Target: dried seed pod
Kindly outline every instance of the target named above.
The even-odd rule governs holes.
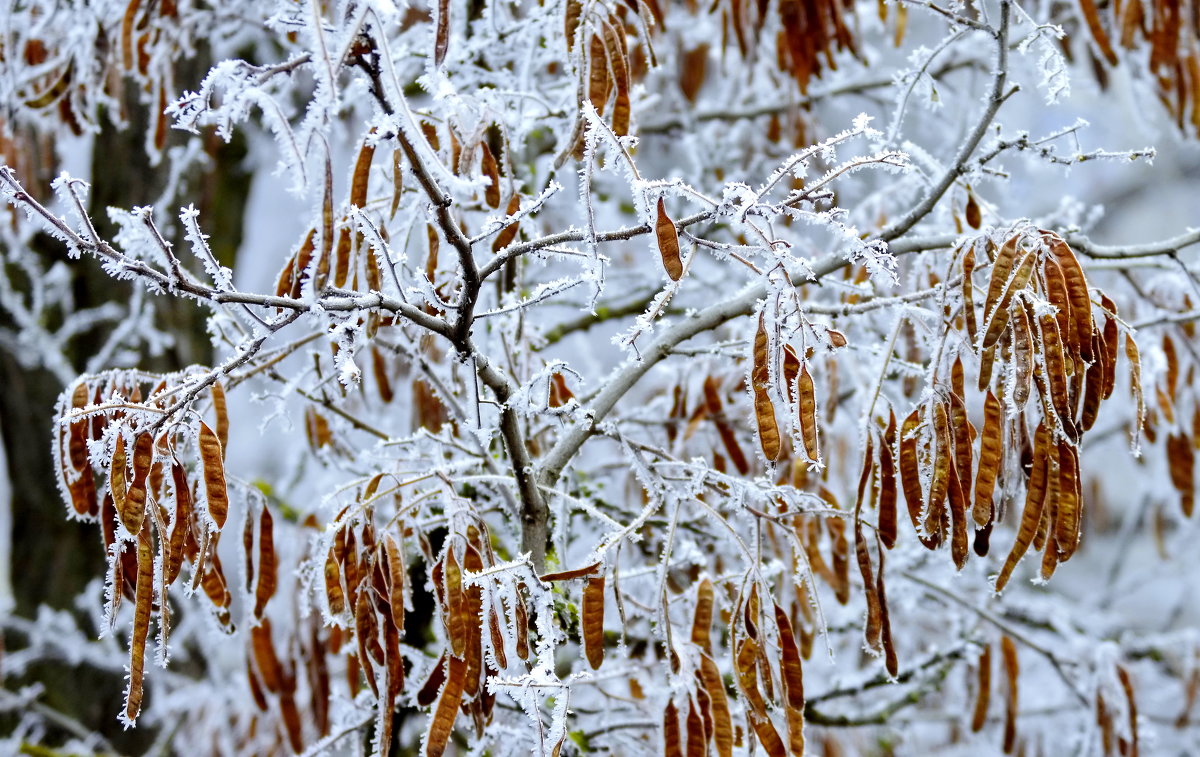
[[[128,530],[128,523],[136,520],[134,514],[126,512],[127,505],[126,501],[128,485],[127,478],[127,461],[123,434],[118,433],[114,441],[114,452],[110,462],[109,489],[116,511]]]
[[[400,549],[392,537],[387,535],[384,542],[384,550],[388,575],[388,585],[390,590],[389,601],[392,623],[403,638],[405,625],[404,589],[407,579],[407,574]]]
[[[218,530],[223,528],[228,512],[228,498],[222,456],[222,449],[218,436],[202,421],[199,430],[199,444],[208,510],[211,520]],[[137,465],[135,452],[135,479]]]
[[[426,757],[441,757],[448,743],[462,698],[466,671],[466,662],[458,656],[449,656],[448,669],[438,702],[431,716],[426,736],[424,753]]]
[[[330,613],[334,615],[339,615],[345,611],[345,597],[342,587],[340,561],[335,554],[335,549],[331,546],[324,565],[324,574],[326,595]]]
[[[187,538],[191,532],[192,509],[191,492],[186,480],[185,470],[178,461],[172,461],[172,477],[176,508],[169,541],[168,557],[165,567],[166,584],[170,585],[176,580],[180,572],[186,549]]]
[[[973,518],[977,526],[984,527],[990,523],[994,514],[993,497],[996,483],[1003,459],[1003,431],[1001,402],[989,389],[984,402],[984,425],[980,437],[980,453],[976,476]]]
[[[134,617],[130,646],[130,668],[123,721],[130,724],[134,722],[139,714],[143,697],[143,680],[146,644],[154,597],[154,551],[149,521],[143,521],[137,537],[137,576]]]
[[[916,430],[920,422],[920,408],[916,408],[906,418],[901,427],[899,454],[899,465],[902,485],[912,525],[921,534],[921,514],[924,509],[924,500],[918,464]]]
[[[603,627],[605,603],[604,593],[605,577],[602,575],[589,577],[584,584],[580,617],[585,654],[589,664],[594,670],[601,666],[604,656],[604,644]]]
[[[1196,488],[1194,473],[1195,461],[1194,446],[1185,434],[1171,434],[1167,436],[1166,447],[1170,476],[1172,483],[1180,495],[1181,508],[1184,516],[1190,518],[1194,510]]]
[[[678,235],[674,221],[666,214],[664,199],[660,197],[657,204],[657,217],[655,229],[658,247],[664,268],[672,281],[677,281],[683,276],[683,266],[680,254]]]
[[[501,196],[499,165],[487,142],[480,142],[482,157],[481,163],[484,176],[490,182],[485,190],[485,201],[489,207],[494,209],[499,207]]]
[[[673,702],[669,699],[663,714],[663,744],[665,757],[684,757],[681,745],[682,741],[680,731],[677,710]]]
[[[877,523],[879,537],[888,550],[894,547],[897,536],[897,495],[896,472],[894,453],[896,430],[896,420],[894,411],[889,410],[889,421],[879,446],[879,491]]]
[[[709,578],[704,578],[697,587],[697,596],[691,632],[691,640],[703,650],[711,655],[711,630],[714,595],[713,586]]]
[[[212,400],[216,426],[215,431],[221,446],[222,460],[224,460],[227,452],[229,433],[229,422],[225,392],[223,388],[219,382],[215,382],[209,387]]]
[[[817,462],[819,458],[816,415],[816,404],[814,384],[806,363],[801,366],[800,374],[797,379],[798,399],[798,419],[806,455],[811,462]]]
[[[1068,381],[1061,337],[1056,320],[1053,316],[1043,315],[1038,320],[1042,344],[1042,357],[1053,409],[1065,433],[1072,439],[1077,439],[1073,421],[1074,415],[1070,408],[1068,394]]]
[[[731,757],[734,744],[733,725],[723,680],[715,662],[708,653],[702,652],[700,656],[700,678],[710,703],[711,710],[713,738],[718,757]]]
[[[274,596],[277,585],[277,557],[274,550],[273,521],[269,508],[264,505],[260,516],[258,541],[259,553],[258,579],[255,594],[255,602],[254,613],[256,618],[262,618],[267,602]]]
[[[1001,309],[1001,298],[1004,293],[1017,256],[1020,240],[1020,235],[1014,235],[1003,244],[997,253],[993,265],[983,312],[985,324],[990,324],[994,319],[995,314]],[[983,347],[987,347],[988,335],[985,335]],[[996,339],[1000,336],[997,332]]]
[[[455,658],[465,658],[467,644],[468,612],[462,585],[462,572],[452,546],[447,546],[442,565],[446,603],[443,608],[445,615],[447,630],[451,649]]]
[[[1139,741],[1138,714],[1131,676],[1126,668],[1117,664],[1116,669],[1119,682],[1126,699],[1126,707],[1128,718],[1128,731],[1130,735],[1130,742],[1127,754],[1131,757],[1139,757]]]
[[[1082,516],[1082,507],[1078,450],[1068,442],[1064,440],[1058,443],[1057,449],[1059,468],[1059,481],[1054,524],[1054,541],[1059,560],[1065,563],[1075,553],[1080,537],[1080,524]]]
[[[624,33],[623,28],[619,31],[615,26],[606,22],[603,26],[605,44],[608,60],[611,65],[616,94],[612,116],[612,128],[615,135],[619,137],[628,135],[630,119],[630,85],[627,56],[623,37]]]
[[[996,580],[995,591],[999,592],[1004,588],[1017,564],[1033,541],[1040,523],[1048,489],[1050,434],[1044,422],[1038,424],[1035,436],[1032,473],[1028,483],[1024,509],[1016,541]]]
[[[968,187],[967,197],[967,201],[965,209],[965,216],[967,224],[973,229],[979,229],[982,224],[982,217],[979,205],[973,192]]]
[[[1016,720],[1018,708],[1018,683],[1019,667],[1016,647],[1014,641],[1006,635],[1001,637],[1001,649],[1007,687],[1007,692],[1005,714],[1003,750],[1006,754],[1012,754],[1016,745]]]
[[[991,659],[991,646],[987,645],[983,648],[978,661],[978,673],[976,698],[971,723],[971,731],[976,732],[981,731],[986,722],[990,702],[992,666]]]
[[[492,248],[493,252],[499,252],[509,246],[516,238],[519,231],[520,224],[514,221],[503,228],[499,233],[493,243]],[[506,215],[510,217],[516,214],[520,209],[520,195],[515,192],[510,197],[506,209]]]
[[[447,53],[450,34],[450,0],[438,0],[437,5],[434,54],[434,65],[441,68]]]
[[[782,449],[779,431],[775,415],[774,405],[769,395],[768,338],[763,316],[760,312],[754,344],[751,380],[754,397],[755,416],[758,430],[762,453],[767,460],[773,462],[779,459]]]
[[[609,72],[609,65],[607,53],[601,36],[593,33],[589,39],[588,60],[589,71],[588,86],[588,99],[598,114],[603,115],[612,87]]]

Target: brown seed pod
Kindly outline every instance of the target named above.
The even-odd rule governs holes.
[[[1093,329],[1092,308],[1086,280],[1082,267],[1074,253],[1062,238],[1052,232],[1042,231],[1043,238],[1049,245],[1051,254],[1061,269],[1065,281],[1070,303],[1071,323],[1070,336],[1064,335],[1064,341],[1073,346],[1078,346],[1079,356],[1084,362],[1091,362],[1094,357],[1091,346]]]
[[[331,546],[324,565],[324,574],[326,593],[330,613],[336,615],[340,614],[345,611],[345,598],[342,586],[340,561],[335,554],[335,549]]]
[[[191,534],[192,506],[191,493],[187,482],[184,467],[177,461],[172,461],[172,477],[175,500],[175,513],[170,536],[168,556],[165,567],[165,577],[168,585],[174,583],[180,573],[186,550],[187,537]]]
[[[446,654],[444,650],[432,668],[425,682],[416,694],[416,701],[419,707],[427,707],[434,703],[445,680],[446,672]]]
[[[467,645],[468,612],[462,585],[462,572],[452,546],[447,546],[444,559],[442,563],[446,603],[443,607],[451,650],[455,658],[465,658]]]
[[[258,541],[259,553],[258,579],[255,594],[255,604],[254,613],[256,618],[262,618],[267,602],[274,596],[277,585],[277,558],[274,547],[273,528],[273,520],[269,508],[264,505],[260,516]]]
[[[519,231],[519,222],[514,221],[506,226],[500,231],[492,245],[493,252],[498,252],[509,246],[516,238]],[[517,213],[520,209],[520,202],[521,198],[519,193],[514,192],[510,197],[506,209],[506,215],[510,217]]]
[[[456,656],[449,656],[448,669],[438,702],[431,716],[426,737],[424,754],[428,757],[441,757],[448,743],[462,698],[466,671],[466,661]]]
[[[1059,468],[1059,481],[1054,524],[1054,543],[1060,562],[1066,562],[1075,552],[1079,541],[1083,504],[1081,497],[1081,491],[1078,450],[1064,439],[1058,443],[1057,449]]]
[[[603,114],[612,88],[609,71],[609,64],[606,48],[600,35],[594,33],[590,36],[588,55],[589,76],[588,81],[588,99],[598,114]]]
[[[123,434],[118,433],[114,441],[114,452],[110,462],[109,491],[112,497],[115,509],[124,524],[130,515],[126,510],[126,499],[128,486],[127,477],[127,461]]]
[[[1050,442],[1050,434],[1044,422],[1038,424],[1035,435],[1032,472],[1028,483],[1024,509],[1016,540],[1013,547],[996,580],[995,591],[1000,592],[1008,582],[1012,572],[1033,541],[1040,523],[1048,489]]]
[[[1019,667],[1016,647],[1014,641],[1006,635],[1001,637],[1001,650],[1007,686],[1007,692],[1005,714],[1003,750],[1006,754],[1012,754],[1016,746],[1016,720],[1018,708],[1018,683]]]
[[[384,542],[384,550],[388,575],[389,601],[392,623],[402,637],[404,636],[405,622],[404,590],[407,580],[407,573],[403,560],[403,556],[399,547],[391,535],[387,535]]]
[[[1032,275],[1037,255],[1031,250],[1024,254],[1012,277],[1003,290],[995,310],[989,313],[987,321],[987,326],[982,344],[984,348],[996,345],[1008,324],[1012,302],[1015,294],[1026,287]]]
[[[228,500],[220,440],[215,433],[202,421],[199,430],[199,446],[203,470],[203,475],[209,515],[218,530],[224,526],[228,512]],[[137,462],[135,453],[135,479]]]
[[[140,532],[146,510],[147,488],[147,479],[151,468],[153,453],[153,438],[149,432],[142,432],[135,438],[133,454],[133,475],[126,494],[124,511],[118,509],[118,515],[123,525],[130,534],[136,534]]]
[[[1195,461],[1194,446],[1185,434],[1171,434],[1167,436],[1166,449],[1169,466],[1169,471],[1172,483],[1180,495],[1181,507],[1184,516],[1190,518],[1194,510],[1195,498],[1195,480],[1194,473]]]
[[[774,604],[774,611],[779,637],[781,656],[780,668],[784,689],[784,697],[787,707],[803,713],[805,700],[803,682],[803,672],[801,660],[793,629],[788,615],[779,604]]]
[[[968,225],[973,229],[979,229],[982,224],[982,216],[980,208],[974,193],[968,188],[967,197],[967,201],[965,209],[965,218]]]
[[[1138,757],[1139,749],[1138,711],[1131,677],[1127,669],[1121,665],[1117,665],[1116,669],[1119,681],[1126,699],[1128,720],[1128,731],[1131,737],[1127,753],[1129,757]]]
[[[488,179],[489,184],[485,190],[485,201],[489,207],[494,209],[499,207],[501,196],[499,165],[487,142],[483,140],[480,144],[482,156],[481,164],[484,177]]]
[[[933,470],[930,484],[928,508],[926,513],[925,526],[926,533],[932,534],[940,532],[940,522],[949,492],[950,480],[950,473],[952,465],[952,445],[949,424],[949,418],[945,403],[937,402],[933,409],[933,441],[934,447]]]
[[[130,646],[130,662],[129,681],[126,693],[126,702],[124,720],[129,723],[135,721],[140,711],[143,695],[143,680],[146,642],[148,634],[154,596],[154,554],[150,521],[143,521],[138,533],[137,556],[137,576],[134,617]]]
[[[681,745],[681,737],[677,710],[673,701],[668,700],[663,715],[663,745],[665,757],[684,757]]]
[[[998,310],[1019,250],[1020,236],[1015,234],[1003,244],[997,253],[994,261],[983,312],[985,324],[990,323],[994,320],[994,315]],[[987,348],[986,339],[985,335],[985,342],[983,346]]]
[[[884,576],[885,576],[885,552],[882,544],[877,535],[876,544],[876,551],[878,562],[878,568],[875,585],[873,589],[877,596],[880,608],[881,622],[881,637],[887,673],[893,679],[897,678],[899,670],[898,659],[891,630],[889,613]],[[869,592],[871,587],[866,587]]]
[[[435,66],[441,67],[447,54],[450,34],[450,0],[438,0],[437,7],[435,34],[434,59]]]
[[[664,199],[660,197],[657,204],[657,218],[655,228],[658,247],[664,268],[672,281],[677,281],[683,276],[683,266],[680,254],[678,235],[674,221],[666,214]]]
[[[582,630],[584,651],[589,664],[594,670],[601,666],[604,656],[604,636],[603,628],[605,604],[605,576],[590,576],[586,581],[583,589],[580,619]]]
[[[623,27],[620,31],[613,25],[606,22],[603,25],[604,39],[608,60],[611,66],[616,93],[612,115],[612,128],[615,135],[619,137],[628,135],[630,120],[630,84],[628,68],[628,55],[625,47]]]
[[[715,744],[718,757],[731,757],[734,744],[732,720],[723,680],[715,662],[707,652],[702,652],[700,656],[700,676],[704,691],[707,695],[711,709],[713,740]]]
[[[1101,294],[1101,307],[1108,313],[1102,335],[1104,346],[1104,373],[1102,399],[1108,399],[1115,387],[1115,368],[1119,347],[1119,330],[1117,322],[1117,306],[1107,295]]]
[[[819,456],[816,415],[816,404],[814,384],[806,363],[801,366],[801,370],[797,379],[798,397],[798,419],[806,455],[811,462],[818,462]]]
[[[764,458],[772,462],[779,460],[782,449],[779,431],[775,415],[775,407],[769,395],[768,339],[763,316],[760,312],[754,344],[751,380],[753,389],[755,414],[761,448]]]
[[[978,664],[977,693],[971,723],[971,730],[978,733],[986,723],[990,700],[992,667],[991,658],[991,645],[985,645],[979,657]]]
[[[902,488],[904,492],[911,521],[919,535],[921,531],[921,514],[924,509],[924,500],[917,455],[917,441],[915,432],[920,422],[920,408],[918,407],[907,416],[901,427],[899,454],[899,464]]]
[[[879,537],[888,550],[894,547],[897,536],[897,495],[896,470],[894,454],[896,431],[896,420],[894,411],[889,410],[889,421],[879,446],[879,496],[877,510],[877,525]]]
[[[1039,326],[1042,344],[1042,355],[1052,406],[1065,433],[1072,438],[1077,438],[1073,422],[1074,414],[1071,410],[1068,397],[1068,378],[1066,372],[1062,341],[1056,320],[1053,316],[1044,315],[1039,318]]]
[[[590,576],[595,574],[600,570],[601,562],[593,562],[583,567],[550,573],[540,576],[540,580],[545,583],[569,580]]]
[[[1141,383],[1140,361],[1138,348],[1131,334],[1126,334],[1125,345],[1126,356],[1130,366],[1130,378],[1131,390],[1137,409],[1132,433],[1134,445],[1137,445],[1140,433],[1146,423],[1146,412],[1143,389]]]
[[[712,621],[714,594],[712,582],[708,578],[704,578],[697,587],[697,596],[691,632],[691,640],[703,650],[711,654],[711,637],[710,632]]]
[[[984,425],[980,437],[980,451],[975,486],[975,495],[973,511],[973,518],[977,526],[983,527],[990,523],[994,514],[993,497],[996,483],[1003,459],[1003,428],[1001,403],[989,389],[984,404]]]

